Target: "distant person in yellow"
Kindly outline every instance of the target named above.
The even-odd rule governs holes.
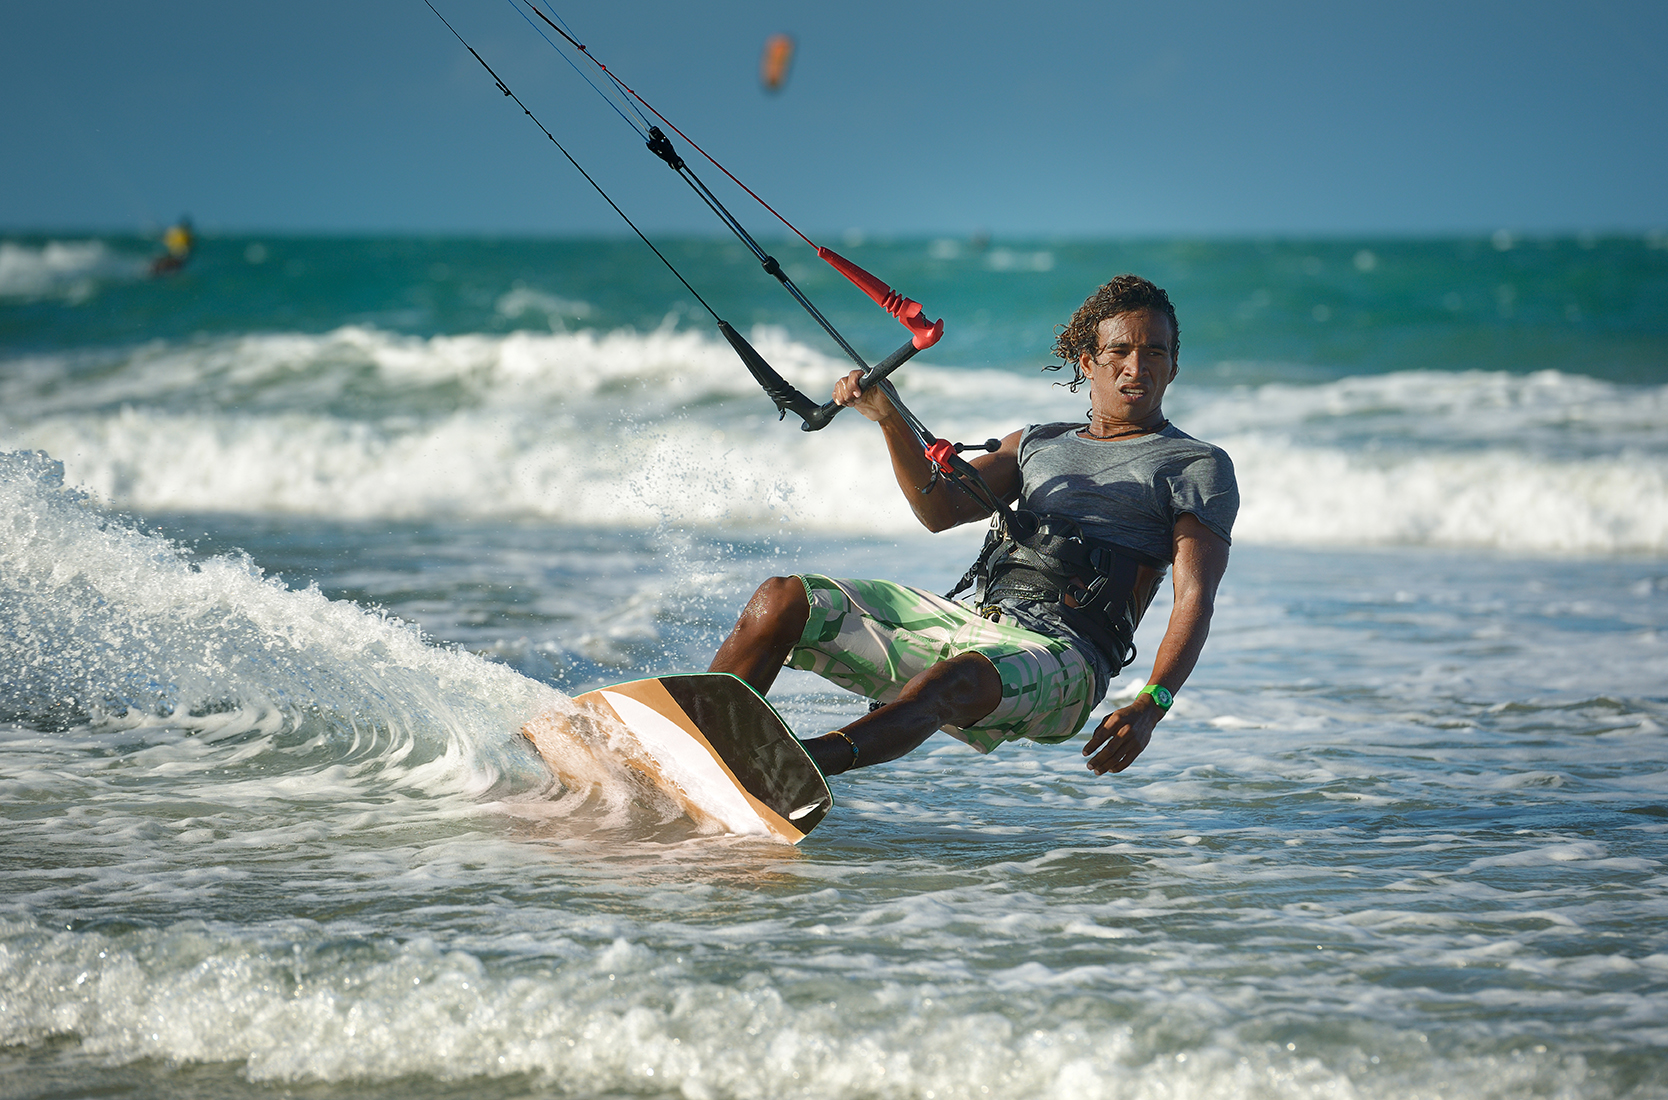
[[[169,227],[164,233],[163,242],[166,252],[154,260],[150,270],[153,277],[174,273],[184,267],[194,250],[195,238],[189,217],[182,217],[177,223]]]

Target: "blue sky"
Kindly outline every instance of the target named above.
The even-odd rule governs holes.
[[[809,233],[1060,235],[1288,235],[1634,231],[1668,228],[1668,4],[1499,2],[1309,3],[965,3],[562,0],[555,9],[603,61]],[[142,230],[189,211],[206,230],[618,234],[624,226],[476,65],[420,0],[28,4],[0,0],[0,228]],[[434,1],[620,203],[650,232],[722,232],[715,220],[503,0]],[[759,48],[777,30],[797,36],[799,52],[787,90],[771,98],[757,84]],[[761,234],[769,218],[731,204]]]

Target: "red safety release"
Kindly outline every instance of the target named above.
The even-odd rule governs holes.
[[[956,453],[954,444],[946,440],[939,439],[925,449],[925,455],[936,464],[939,469],[947,475],[953,472],[948,460]]]
[[[897,293],[880,280],[860,267],[829,249],[820,246],[816,249],[819,257],[831,264],[879,305],[913,332],[912,342],[917,350],[924,350],[937,342],[943,334],[943,320],[929,321],[922,315],[923,306]]]

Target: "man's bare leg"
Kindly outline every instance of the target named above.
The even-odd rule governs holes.
[[[940,663],[913,677],[895,702],[878,708],[835,732],[802,741],[813,760],[826,776],[895,759],[914,750],[943,725],[970,726],[993,711],[1001,701],[1002,685],[995,667],[982,655],[968,652]],[[762,695],[768,691],[792,649],[799,643],[810,614],[803,584],[797,577],[772,577],[758,588],[709,666],[709,671],[737,675]]]
[[[872,711],[836,732],[802,742],[825,776],[896,759],[916,749],[943,725],[971,726],[996,709],[1002,698],[1002,681],[994,666],[983,654],[965,653],[928,668],[908,682],[897,700]]]
[[[792,649],[801,639],[810,611],[803,583],[796,577],[772,577],[759,586],[709,666],[709,672],[730,673],[745,681],[761,695],[766,694]]]

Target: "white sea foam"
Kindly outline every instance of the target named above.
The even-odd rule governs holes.
[[[72,481],[119,507],[144,511],[225,510],[364,517],[529,515],[588,525],[715,524],[890,534],[915,525],[869,430],[848,413],[822,434],[804,434],[783,423],[721,342],[687,331],[402,337],[362,326],[318,335],[274,334],[142,346],[127,352],[15,359],[0,383],[0,446],[43,449],[64,461]],[[1552,553],[1658,553],[1668,550],[1668,387],[1620,385],[1574,375],[1408,372],[1305,386],[1281,384],[1225,389],[1177,383],[1168,410],[1183,429],[1225,447],[1236,461],[1244,501],[1237,537],[1247,542],[1466,545]],[[897,378],[903,394],[937,433],[974,442],[1024,423],[1078,417],[1086,399],[1032,376],[911,363]],[[807,393],[822,395],[845,366],[770,329],[752,338],[783,374]]]
[[[60,298],[75,302],[84,301],[96,291],[99,281],[105,279],[133,279],[143,274],[145,266],[142,260],[115,254],[100,240],[49,242],[37,248],[9,241],[0,241],[0,298],[28,299]]]
[[[315,587],[297,591],[264,574],[243,554],[194,560],[174,542],[103,514],[78,492],[62,487],[60,465],[39,453],[0,453],[0,669],[0,721],[72,730],[71,739],[121,737],[127,748],[120,766],[142,776],[166,776],[206,806],[318,803],[378,806],[397,788],[476,800],[487,795],[529,799],[500,807],[529,820],[590,813],[589,827],[640,831],[685,819],[684,805],[647,787],[630,765],[632,736],[624,729],[605,730],[603,751],[591,752],[579,731],[550,729],[540,746],[589,762],[557,802],[542,801],[552,777],[520,735],[524,723],[546,709],[572,706],[565,696],[500,664],[426,641],[415,627],[348,602],[328,600]],[[759,830],[756,814],[730,806],[735,791],[682,783],[694,808],[678,828]],[[0,794],[30,790],[26,774],[0,776]],[[241,842],[277,843],[285,838],[242,831]],[[102,765],[82,777],[98,789],[109,776]],[[7,762],[27,772],[23,753],[11,752]]]
[[[500,296],[495,305],[496,312],[502,317],[517,318],[530,314],[542,314],[553,331],[564,331],[568,319],[581,320],[591,315],[594,310],[588,302],[567,299],[532,289],[518,283],[514,288]]]
[[[6,628],[0,635],[0,709],[6,719],[73,727],[88,721],[122,729],[157,728],[171,745],[183,734],[201,735],[168,765],[175,770],[208,770],[248,755],[238,744],[284,754],[319,738],[337,745],[318,762],[325,773],[350,761],[388,781],[457,792],[489,790],[506,772],[528,773],[532,761],[513,750],[515,729],[557,694],[497,664],[425,642],[415,628],[344,602],[327,600],[315,587],[297,592],[266,576],[243,555],[194,560],[170,541],[105,516],[60,483],[59,465],[38,454],[0,454],[0,596],[4,596]],[[199,761],[192,748],[231,738],[241,737]],[[250,775],[247,781],[271,794],[267,778]]]
[[[709,980],[679,955],[675,920],[655,944],[591,935],[504,945],[487,957],[425,938],[320,937],[294,927],[263,938],[198,923],[128,934],[53,931],[14,921],[0,927],[0,966],[11,1010],[0,1020],[0,1043],[37,1043],[49,1036],[73,1036],[86,1054],[105,1062],[229,1063],[257,1083],[389,1081],[417,1074],[452,1083],[528,1074],[572,1095],[643,1093],[700,1098],[902,1096],[1059,1098],[1180,1097],[1393,1097],[1419,1093],[1440,1080],[1457,1095],[1504,1098],[1542,1092],[1593,1096],[1582,1058],[1546,1051],[1447,1056],[1424,1036],[1358,1023],[1350,1056],[1281,1040],[1283,1029],[1245,1018],[1243,1005],[1176,983],[1161,964],[1144,973],[1156,995],[1093,1006],[1089,992],[1105,985],[1104,966],[1065,971],[1025,964],[989,978],[990,995],[975,992],[963,967],[947,959],[932,978],[914,964],[864,997],[841,1002],[788,994],[788,975],[752,968],[744,980]],[[1080,998],[1065,1019],[1050,1011],[1076,990]],[[748,941],[781,928],[738,928]]]
[[[1246,541],[1295,544],[1393,544],[1471,546],[1553,553],[1660,553],[1668,550],[1668,461],[1659,455],[1548,459],[1503,449],[1429,452],[1391,457],[1340,448],[1296,445],[1288,438],[1249,435],[1221,438],[1240,469],[1243,504],[1236,535]]]

